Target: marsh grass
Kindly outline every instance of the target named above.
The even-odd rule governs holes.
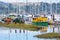
[[[60,38],[60,34],[58,33],[45,33],[47,34],[36,35],[33,37],[42,38]]]
[[[4,23],[0,23],[0,26],[2,26],[10,28],[15,28],[27,30],[33,31],[37,31],[42,27],[39,27],[34,25],[28,24],[22,24],[16,23],[18,24],[12,23],[8,24]]]

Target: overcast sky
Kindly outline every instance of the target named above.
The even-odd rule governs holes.
[[[54,3],[60,2],[59,0],[27,0],[29,2],[39,2],[37,1],[42,2],[40,1],[44,2],[48,2],[51,3],[56,2]],[[1,0],[0,1],[12,3],[13,2],[26,2],[26,0]]]

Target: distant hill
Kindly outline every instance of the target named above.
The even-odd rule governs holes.
[[[14,5],[10,3],[5,3],[0,1],[0,14],[3,14],[1,13],[5,14],[13,12],[15,12],[14,9]]]
[[[25,4],[27,5],[23,5],[26,3],[15,3],[15,4],[21,7],[19,9],[22,14],[24,11],[25,9],[25,12],[32,14],[38,14],[42,13],[51,14],[52,13],[53,14],[57,13],[60,14],[60,3],[50,3],[44,2],[41,2],[37,3],[27,3]],[[35,6],[35,4],[36,4],[36,5]],[[13,3],[13,4],[14,4],[14,3]]]
[[[56,13],[60,13],[60,3],[55,4],[57,3],[51,3],[53,4],[44,2],[34,3],[27,3],[25,6],[25,3],[5,3],[0,1],[0,14],[5,13],[3,14],[12,13],[24,13],[25,10],[25,13],[34,14],[46,13],[47,14]],[[35,6],[35,4],[36,4],[36,5]]]

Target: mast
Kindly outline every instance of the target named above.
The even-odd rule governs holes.
[[[41,14],[43,14],[43,0],[42,3],[42,9]]]
[[[19,11],[18,9],[19,7],[17,0],[16,0],[17,8],[16,13],[19,14],[18,10]]]
[[[40,4],[39,0],[38,1],[38,16],[39,14],[39,8]]]

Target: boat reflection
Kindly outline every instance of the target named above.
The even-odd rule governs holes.
[[[25,33],[25,30],[18,29],[14,29],[13,31],[11,28],[9,32],[11,33],[15,32],[13,33],[23,33],[21,32]]]
[[[44,26],[44,27],[41,28],[43,29],[40,29],[40,32],[47,32],[48,28],[49,27]]]
[[[40,30],[40,32],[47,32],[47,28],[42,28],[44,29]]]

